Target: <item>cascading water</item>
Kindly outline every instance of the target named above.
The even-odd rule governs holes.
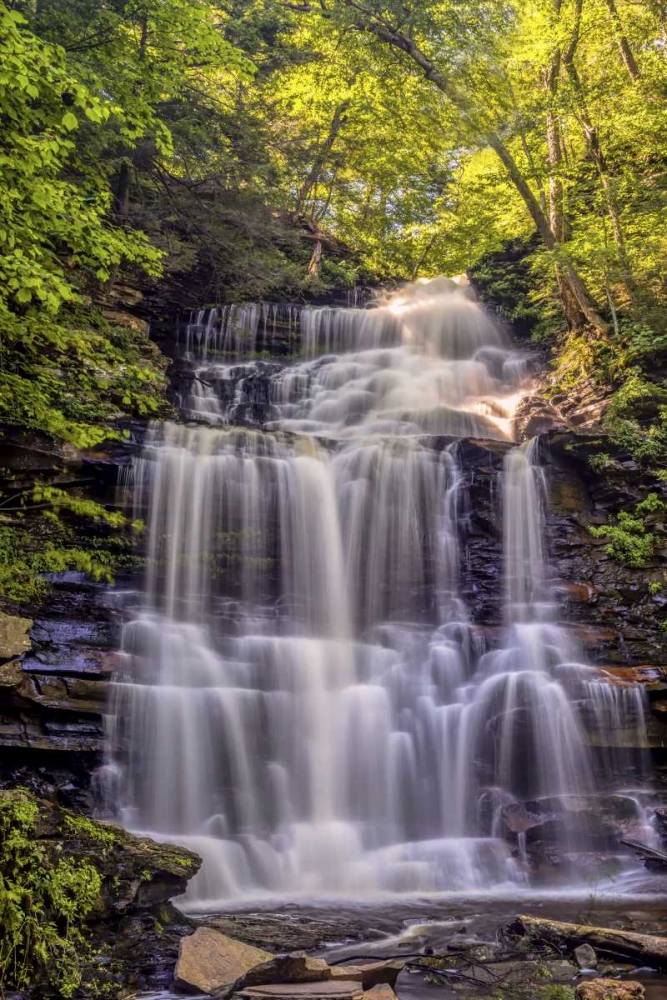
[[[308,360],[268,368],[268,420],[262,430],[223,426],[234,417],[228,393],[198,412],[219,427],[172,425],[154,428],[134,469],[132,491],[136,514],[148,520],[148,574],[143,607],[125,629],[111,715],[109,774],[117,775],[113,793],[124,824],[190,846],[204,857],[204,867],[188,888],[187,904],[211,909],[225,899],[267,894],[459,891],[525,883],[530,877],[524,847],[532,816],[559,808],[557,843],[563,853],[590,847],[587,806],[601,779],[586,739],[586,726],[643,725],[641,691],[607,683],[597,670],[578,663],[566,631],[558,626],[544,556],[543,487],[534,444],[507,449],[503,479],[506,629],[502,643],[494,647],[468,619],[458,588],[461,547],[465,546],[465,492],[458,440],[465,437],[510,441],[512,410],[529,370],[480,307],[450,282],[439,281],[412,286],[378,309],[289,311],[290,328],[298,329]],[[196,318],[205,351],[226,347],[231,312]],[[607,789],[624,783],[637,762],[608,752],[603,764]],[[219,385],[238,364],[218,360],[209,369]],[[272,319],[265,306],[249,312],[254,327]],[[193,353],[197,334],[190,330],[187,350]],[[246,360],[240,383],[253,374]]]

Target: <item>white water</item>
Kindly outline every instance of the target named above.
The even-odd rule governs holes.
[[[592,725],[601,746],[620,720],[642,740],[643,704],[640,690],[606,683],[598,671],[580,663],[565,630],[556,625],[545,556],[544,486],[535,444],[508,449],[502,479],[505,631],[495,646],[469,620],[457,584],[465,546],[465,474],[456,440],[470,435],[506,442],[528,365],[509,348],[487,315],[458,288],[441,281],[412,287],[381,309],[301,311],[298,326],[309,360],[270,369],[271,419],[264,431],[228,427],[229,411],[211,391],[204,413],[218,427],[170,425],[155,428],[135,469],[132,491],[136,514],[148,518],[148,573],[143,607],[124,632],[121,670],[114,688],[109,772],[123,823],[190,846],[204,858],[203,870],[189,886],[186,904],[212,909],[225,900],[271,894],[364,896],[372,892],[490,891],[530,884],[524,816],[547,812],[555,817],[551,839],[562,856],[600,846],[589,826],[594,794],[640,780],[637,755],[608,749],[596,771],[585,733]],[[238,346],[228,311],[224,324],[204,313],[197,319],[202,351]],[[620,798],[632,835],[646,835],[643,793]],[[255,331],[272,314],[259,305],[242,313]],[[513,809],[522,830],[506,826]]]

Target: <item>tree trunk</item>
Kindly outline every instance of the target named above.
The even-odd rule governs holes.
[[[509,151],[497,135],[491,134],[487,138],[489,144],[497,154],[505,166],[514,184],[522,197],[547,249],[551,251],[557,251],[558,244],[547,218]],[[566,294],[574,299],[585,319],[603,335],[608,333],[608,325],[597,311],[582,280],[570,262],[561,264],[563,282],[567,290]],[[563,300],[565,309],[567,303]]]
[[[123,161],[120,166],[116,179],[114,187],[113,201],[114,213],[119,219],[123,219],[127,218],[129,211],[130,174],[130,165],[127,161]]]
[[[539,194],[539,202],[543,211],[547,212],[547,202],[541,175],[537,168],[527,140],[525,129],[521,120],[520,114],[516,99],[511,83],[508,82],[514,113],[515,121],[515,127],[519,135],[523,152],[528,165],[530,174]]]
[[[562,178],[563,161],[561,131],[556,105],[561,66],[561,48],[556,46],[543,77],[547,97],[546,128],[548,163],[549,224],[557,243],[565,244],[564,192]],[[572,329],[583,325],[585,317],[574,292],[558,260],[555,265],[556,280],[568,324]],[[561,5],[560,0],[555,0],[554,11],[557,18],[560,14]]]
[[[640,79],[641,74],[624,29],[616,4],[615,0],[605,0],[608,9],[610,13],[618,46],[623,62],[630,77],[635,82]]]
[[[620,217],[620,212],[608,171],[605,157],[599,139],[597,127],[593,125],[588,109],[583,86],[574,61],[579,34],[582,0],[578,0],[575,15],[575,28],[572,39],[563,60],[577,103],[578,116],[582,125],[589,152],[598,172],[608,214],[610,219],[624,286],[629,298],[633,297],[636,287],[633,277]]]
[[[507,929],[511,935],[526,936],[535,942],[543,942],[564,953],[568,953],[582,943],[587,943],[602,954],[617,959],[626,959],[655,968],[662,969],[667,968],[667,938],[581,924],[576,924],[525,916],[521,916]]]
[[[373,34],[380,40],[406,53],[423,72],[426,79],[433,83],[452,103],[466,119],[471,117],[473,109],[465,95],[449,80],[421,50],[411,38],[385,24],[371,21],[360,22],[359,29]],[[509,150],[495,131],[483,136],[488,144],[496,153],[507,170],[510,178],[524,202],[547,249],[557,252],[559,243],[543,210]],[[598,312],[582,280],[570,262],[561,264],[564,283],[587,321],[604,336],[608,333],[608,325]],[[347,6],[357,8],[356,0],[345,0]]]
[[[318,236],[314,245],[308,267],[307,272],[309,276],[318,276],[320,272],[323,249],[323,245],[321,240]]]
[[[438,234],[437,229],[428,241],[411,270],[411,280],[414,281],[418,278],[420,269],[429,253],[437,240]]]
[[[317,154],[314,162],[298,193],[293,214],[295,218],[300,215],[306,200],[312,189],[316,186],[337,137],[346,120],[346,113],[351,102],[347,99],[336,107],[328,135]]]

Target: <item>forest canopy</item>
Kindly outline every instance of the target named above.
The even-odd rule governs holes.
[[[661,0],[446,0],[314,0],[16,0],[0,4],[0,317],[1,338],[0,419],[85,446],[104,438],[114,417],[161,412],[164,377],[155,352],[102,315],[118,283],[167,281],[204,290],[208,301],[304,298],[365,284],[468,271],[477,274],[505,316],[538,337],[555,339],[563,380],[571,384],[592,374],[624,389],[613,418],[635,450],[651,436],[647,455],[655,460],[663,447],[662,388],[656,379],[667,345],[664,315],[667,199],[667,5]],[[649,397],[655,404],[647,420],[632,408]]]

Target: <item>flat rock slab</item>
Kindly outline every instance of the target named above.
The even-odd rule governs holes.
[[[240,1000],[268,1000],[272,998],[276,1000],[287,1000],[291,998],[307,1000],[360,1000],[364,997],[363,988],[359,982],[335,980],[327,980],[323,982],[272,983],[244,988],[233,995]]]
[[[242,981],[236,984],[237,990],[266,984],[285,983],[303,983],[329,980],[331,976],[331,970],[327,962],[323,959],[311,957],[302,950],[285,955],[268,956],[268,961],[249,970],[247,974]]]
[[[200,927],[193,934],[180,939],[179,954],[174,976],[174,987],[179,991],[192,994],[201,993],[213,994],[230,990],[236,982],[246,975],[253,967],[267,963],[273,958],[269,953],[233,939],[212,928]]]
[[[403,970],[405,963],[402,959],[396,960],[386,960],[368,963],[360,966],[353,966],[339,965],[330,967],[330,977],[335,980],[355,980],[362,983],[364,990],[369,991],[376,986],[383,985],[394,986],[399,974]]]

